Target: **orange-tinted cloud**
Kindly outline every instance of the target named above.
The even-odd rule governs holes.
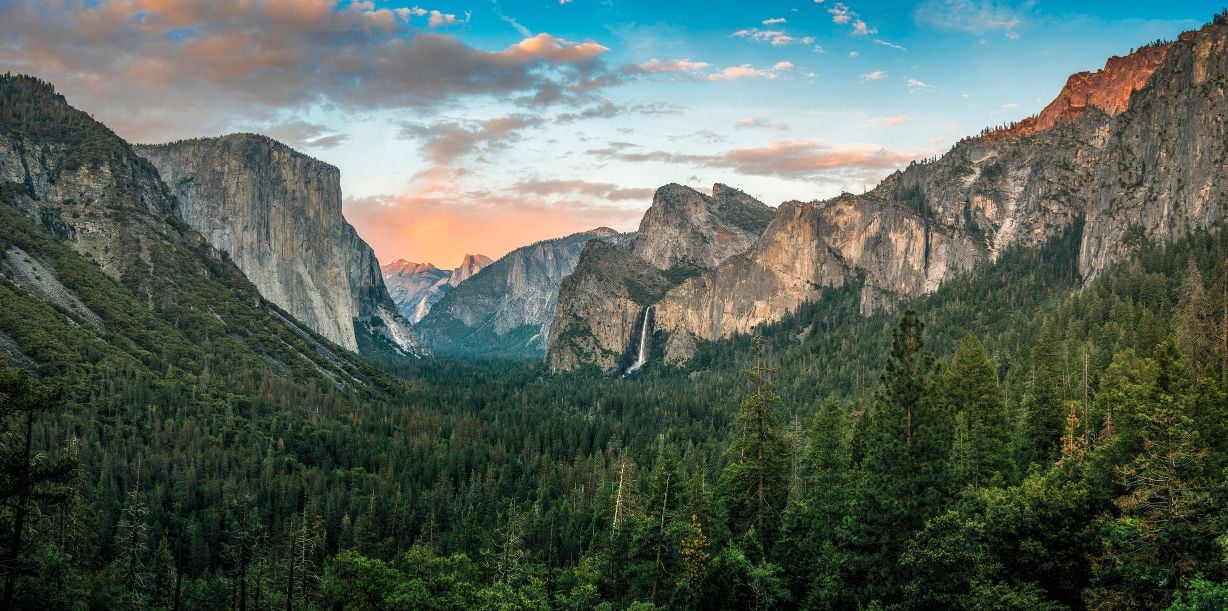
[[[684,164],[700,167],[728,169],[747,175],[774,176],[791,179],[807,179],[839,184],[854,180],[862,182],[873,182],[881,178],[886,171],[900,167],[922,156],[922,151],[895,151],[878,146],[865,144],[852,144],[835,146],[818,139],[777,140],[762,146],[734,149],[718,154],[693,154],[664,151],[637,151],[628,146],[614,147],[586,151],[588,155],[628,162],[652,162]]]
[[[468,96],[536,100],[537,104],[595,102],[595,90],[620,83],[621,74],[601,62],[608,49],[593,41],[571,41],[541,33],[497,51],[472,47],[447,34],[424,30],[459,23],[454,16],[431,10],[389,10],[364,0],[10,0],[0,3],[0,61],[9,70],[29,73],[53,82],[74,103],[86,108],[129,140],[149,141],[218,133],[259,122],[277,122],[298,111],[321,106],[352,111],[433,107]]]

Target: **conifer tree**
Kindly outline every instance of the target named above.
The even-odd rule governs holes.
[[[757,535],[761,547],[768,550],[775,540],[788,496],[791,456],[777,407],[780,401],[768,376],[769,372],[762,363],[762,338],[756,337],[756,368],[747,372],[754,389],[742,399],[735,421],[734,441],[729,449],[731,460],[722,472],[718,486],[730,532],[739,536],[753,529]]]
[[[970,332],[961,342],[950,365],[943,374],[942,395],[948,413],[962,414],[966,437],[960,442],[963,462],[959,469],[964,471],[961,477],[953,471],[953,482],[957,487],[967,485],[979,488],[989,485],[997,478],[1002,478],[1003,484],[1011,469],[1009,454],[1011,427],[1004,391],[998,381],[995,369],[979,340]]]

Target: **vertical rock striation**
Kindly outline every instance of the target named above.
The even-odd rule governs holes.
[[[361,337],[397,351],[418,352],[422,348],[406,320],[397,310],[389,296],[375,254],[342,215],[339,170],[261,135],[237,134],[220,137],[134,147],[139,154],[150,161],[179,200],[179,216],[207,238],[210,244],[227,254],[267,298],[313,330],[351,351],[359,351]]]

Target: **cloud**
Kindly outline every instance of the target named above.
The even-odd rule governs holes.
[[[434,168],[419,175],[403,192],[364,198],[347,198],[344,203],[344,214],[384,262],[404,257],[411,260],[443,262],[459,260],[465,253],[479,251],[495,258],[526,244],[603,226],[626,230],[635,226],[651,197],[651,191],[635,189],[586,187],[579,181],[560,180],[552,189],[549,181],[527,181],[506,189],[476,189],[467,185],[464,173]],[[587,190],[604,190],[602,196],[590,196]],[[617,202],[606,200],[605,194],[621,200]],[[644,205],[628,205],[631,200],[641,201]]]
[[[907,49],[900,45],[892,43],[888,41],[876,38],[872,40],[876,44],[888,47],[894,49],[902,51],[907,51]]]
[[[638,65],[638,69],[646,73],[652,74],[678,72],[693,72],[705,70],[712,65],[705,62],[694,62],[688,59],[678,59],[666,61],[662,61],[657,59],[652,59],[647,62]]]
[[[90,0],[9,0],[0,11],[0,59],[8,70],[35,74],[56,84],[73,102],[87,108],[124,136],[141,142],[216,133],[251,123],[270,123],[321,105],[349,112],[431,108],[466,97],[507,98],[552,91],[551,102],[585,103],[595,89],[619,83],[603,60],[609,49],[593,41],[571,41],[541,33],[496,51],[472,47],[452,36],[420,30],[421,19],[440,27],[456,21],[456,16],[431,10],[376,8],[372,2],[341,0]]]
[[[992,31],[1004,31],[1008,37],[1018,38],[1016,30],[1023,22],[1022,11],[1032,3],[1023,3],[1020,8],[1014,8],[1008,3],[991,0],[926,0],[917,7],[914,14],[915,19],[918,24],[942,30],[981,34]]]
[[[762,23],[764,25],[774,25],[786,23],[786,19],[782,17],[780,18],[772,18],[763,20]]]
[[[767,129],[785,131],[791,127],[788,124],[783,122],[776,122],[769,119],[758,117],[747,117],[736,121],[734,127],[737,129]]]
[[[537,127],[545,123],[545,118],[521,113],[479,121],[447,121],[429,125],[406,123],[401,126],[399,133],[402,138],[422,140],[423,155],[437,166],[444,167],[453,165],[458,159],[475,154],[505,149],[520,136],[520,132],[528,128]]]
[[[779,30],[763,30],[756,28],[747,28],[734,32],[733,37],[747,38],[752,41],[759,42],[769,42],[772,46],[805,45],[814,44],[815,38],[810,36],[796,37]]]
[[[921,94],[933,90],[935,86],[914,78],[908,78],[906,81],[907,86],[910,94]]]
[[[867,81],[875,81],[884,79],[889,74],[885,71],[880,69],[867,73],[861,75],[860,80],[864,82]]]
[[[850,22],[853,14],[846,4],[838,2],[828,9],[828,13],[832,15],[833,22],[837,24],[845,24]]]
[[[335,147],[348,141],[349,135],[340,133],[334,133],[325,126],[300,120],[294,120],[287,122],[256,129],[261,133],[295,148],[318,148],[325,149]]]
[[[512,188],[515,192],[526,195],[536,195],[540,196],[574,194],[578,194],[601,198],[612,201],[640,200],[645,201],[651,200],[655,190],[651,188],[624,188],[610,183],[596,183],[578,179],[566,180],[556,180],[530,180],[517,183]]]
[[[880,178],[883,171],[901,166],[921,156],[919,152],[901,152],[866,144],[853,144],[836,147],[817,139],[775,141],[764,146],[736,149],[714,155],[677,153],[664,151],[603,150],[589,151],[589,154],[620,161],[672,163],[731,170],[746,175],[774,176],[791,179],[858,180],[865,182]]]
[[[753,67],[749,64],[745,64],[738,66],[728,67],[718,72],[708,74],[706,78],[713,81],[738,80],[738,79],[755,78],[775,79],[779,76],[776,71],[769,69],[758,69]]]
[[[905,115],[895,115],[891,116],[881,116],[870,118],[870,123],[876,126],[886,128],[901,125],[907,122],[909,118]]]
[[[853,35],[862,36],[877,33],[877,29],[871,27],[863,20],[859,18],[859,14],[851,9],[849,6],[841,2],[837,2],[830,7],[827,11],[832,17],[832,21],[839,25],[850,25]]]

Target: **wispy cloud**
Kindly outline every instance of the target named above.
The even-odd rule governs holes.
[[[811,36],[794,36],[778,30],[763,30],[756,28],[747,28],[735,32],[733,36],[747,39],[758,42],[768,42],[773,46],[806,45],[814,44],[815,38]]]
[[[877,33],[877,29],[869,26],[864,20],[860,18],[859,14],[843,2],[837,2],[826,10],[831,16],[834,23],[841,25],[846,25],[850,26],[854,35],[861,36]]]
[[[913,78],[909,78],[905,81],[910,94],[919,94],[934,90],[934,86],[918,79]]]
[[[735,149],[719,154],[690,154],[660,151],[611,150],[607,149],[588,151],[588,154],[628,162],[651,162],[685,164],[702,167],[726,169],[748,175],[773,176],[792,179],[809,178],[814,179],[845,180],[852,176],[867,180],[881,177],[882,170],[898,167],[918,157],[922,153],[894,151],[878,146],[862,144],[835,146],[818,139],[782,140],[757,147]]]
[[[786,19],[782,17],[778,18],[774,18],[766,19],[761,22],[764,25],[774,25],[786,23]]]
[[[1004,31],[1008,37],[1018,38],[1017,30],[1023,23],[1023,12],[1033,2],[1024,2],[1017,7],[1005,2],[993,0],[926,0],[917,7],[914,14],[915,20],[919,24],[944,30],[982,34],[992,31]]]
[[[895,44],[885,40],[876,38],[872,40],[876,44],[890,48],[902,51],[908,51],[905,47],[901,45]]]
[[[766,129],[782,131],[787,131],[791,127],[786,123],[772,120],[760,117],[747,117],[736,121],[734,127],[737,129]]]
[[[881,80],[887,77],[888,73],[885,71],[880,69],[867,73],[861,75],[860,80],[864,82],[869,81],[874,81]]]
[[[696,72],[705,70],[711,66],[709,63],[692,61],[688,59],[679,59],[663,61],[658,59],[652,59],[637,66],[642,71],[649,74],[680,72]]]
[[[885,128],[892,127],[904,124],[909,120],[909,117],[905,115],[893,115],[891,116],[879,116],[873,117],[868,121],[875,126]]]

